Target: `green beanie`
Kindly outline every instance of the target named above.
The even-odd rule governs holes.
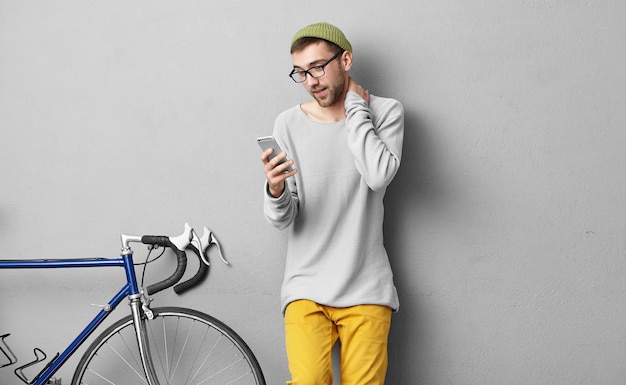
[[[352,46],[340,29],[326,22],[321,22],[307,26],[298,31],[294,36],[291,43],[292,46],[299,38],[310,37],[326,40],[335,44],[345,50],[352,52]]]

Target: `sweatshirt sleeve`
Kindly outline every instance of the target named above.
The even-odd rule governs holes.
[[[272,225],[280,230],[283,230],[291,224],[297,215],[298,211],[298,203],[297,194],[291,192],[290,183],[286,183],[284,192],[280,197],[274,198],[269,192],[268,183],[266,180],[264,187],[264,211],[267,221]]]
[[[264,184],[264,213],[267,221],[276,228],[280,230],[284,230],[292,224],[297,216],[299,211],[299,206],[298,191],[294,175],[286,180],[284,191],[280,197],[274,198],[269,192],[269,188],[267,179]],[[282,148],[289,154],[291,154],[291,148],[288,144],[285,135],[287,126],[285,114],[281,114],[276,120],[274,128],[273,135]]]
[[[356,168],[362,176],[369,187],[375,191],[381,190],[390,184],[398,170],[400,165],[404,130],[404,113],[402,105],[395,99],[371,97],[370,106],[356,92],[348,92],[345,102],[346,114],[346,125],[348,132],[348,141],[349,147],[355,159]],[[373,110],[376,114],[374,117]]]

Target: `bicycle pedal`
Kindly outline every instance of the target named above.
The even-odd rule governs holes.
[[[62,379],[60,378],[52,378],[45,384],[50,385],[62,385]]]

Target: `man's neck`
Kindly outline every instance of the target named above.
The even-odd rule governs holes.
[[[346,113],[344,103],[345,99],[345,95],[333,105],[325,107],[320,106],[315,99],[309,101],[302,104],[301,108],[308,117],[316,121],[323,123],[333,123],[342,121],[346,119]]]

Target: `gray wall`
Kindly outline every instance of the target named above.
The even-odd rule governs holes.
[[[625,195],[626,121],[626,2],[615,0],[591,1],[326,1],[303,3],[287,1],[0,1],[0,240],[3,258],[117,256],[120,233],[179,234],[185,221],[196,227],[209,226],[219,238],[232,267],[219,264],[216,254],[209,280],[201,288],[178,298],[172,293],[158,294],[155,304],[178,303],[207,311],[234,327],[256,352],[270,384],[281,384],[288,378],[278,297],[283,264],[284,236],[265,223],[261,209],[263,176],[255,136],[270,134],[275,116],[308,96],[286,77],[290,68],[289,39],[300,26],[324,20],[340,25],[356,48],[353,76],[375,94],[398,98],[406,108],[405,161],[387,196],[386,238],[402,303],[400,312],[393,316],[388,384],[623,384],[626,373]],[[10,332],[15,351],[25,359],[35,345],[54,354],[96,310],[88,304],[103,302],[120,281],[115,271],[0,272],[0,333]],[[0,369],[0,384],[15,383],[8,369]],[[167,274],[171,266],[160,265],[149,272],[156,278]],[[60,374],[69,382],[70,368]]]

